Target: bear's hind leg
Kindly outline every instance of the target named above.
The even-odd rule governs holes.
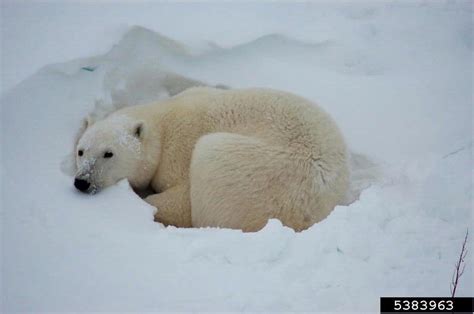
[[[256,231],[262,228],[267,222],[269,218],[279,218],[283,224],[298,230],[309,227],[316,220],[307,210],[317,204],[311,204],[312,173],[306,164],[284,147],[269,145],[259,138],[230,133],[214,133],[202,137],[196,144],[191,161],[190,178],[192,221],[194,227],[219,227]]]

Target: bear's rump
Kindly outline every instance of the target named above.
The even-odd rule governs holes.
[[[222,227],[255,231],[261,229],[269,218],[279,218],[283,224],[298,230],[305,229],[324,218],[335,205],[332,197],[327,197],[324,193],[330,193],[330,189],[324,187],[318,177],[318,170],[312,161],[301,157],[287,148],[268,144],[260,138],[232,133],[221,132],[203,136],[196,144],[191,161],[190,177],[191,204],[193,227]]]

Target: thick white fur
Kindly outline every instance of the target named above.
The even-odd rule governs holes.
[[[61,166],[62,173],[72,176],[77,172],[75,157],[77,143],[88,126],[92,126],[97,121],[102,120],[112,113],[122,108],[130,106],[145,104],[160,100],[167,99],[180,93],[192,87],[203,86],[209,86],[206,83],[180,75],[176,73],[168,72],[163,71],[160,67],[147,65],[136,68],[116,68],[107,73],[104,79],[104,98],[96,100],[92,111],[82,120],[75,137],[74,144],[73,154],[69,154],[62,159]],[[229,87],[223,84],[219,84],[214,87],[222,89],[228,89]]]
[[[127,178],[135,189],[144,188],[150,185],[157,193],[147,197],[146,201],[157,207],[156,220],[168,224],[184,227],[221,227],[255,231],[261,229],[269,218],[278,218],[285,225],[299,231],[307,228],[326,217],[336,205],[344,202],[349,187],[348,153],[342,136],[333,120],[315,104],[293,94],[267,89],[222,90],[204,87],[190,89],[170,99],[151,104],[124,108],[88,127],[78,141],[76,147],[85,150],[84,156],[76,158],[77,174],[84,173],[84,163],[95,176],[88,176],[97,191],[123,178]],[[125,133],[137,138],[139,149],[121,149],[115,137]],[[98,160],[105,149],[114,151],[114,157],[107,161]],[[94,161],[94,165],[83,161],[88,158]],[[142,128],[136,137],[137,124]],[[93,169],[97,163],[102,163],[99,169]],[[120,156],[124,154],[137,154],[137,156]]]

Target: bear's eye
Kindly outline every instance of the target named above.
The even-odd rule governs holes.
[[[82,156],[83,154],[83,150],[79,150],[78,152],[78,156]]]
[[[103,156],[105,158],[111,158],[113,155],[113,153],[111,152],[105,152]]]

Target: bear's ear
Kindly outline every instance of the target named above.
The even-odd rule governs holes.
[[[132,130],[133,130],[133,135],[137,138],[141,140],[144,136],[144,123],[143,121],[139,121],[135,123]]]

